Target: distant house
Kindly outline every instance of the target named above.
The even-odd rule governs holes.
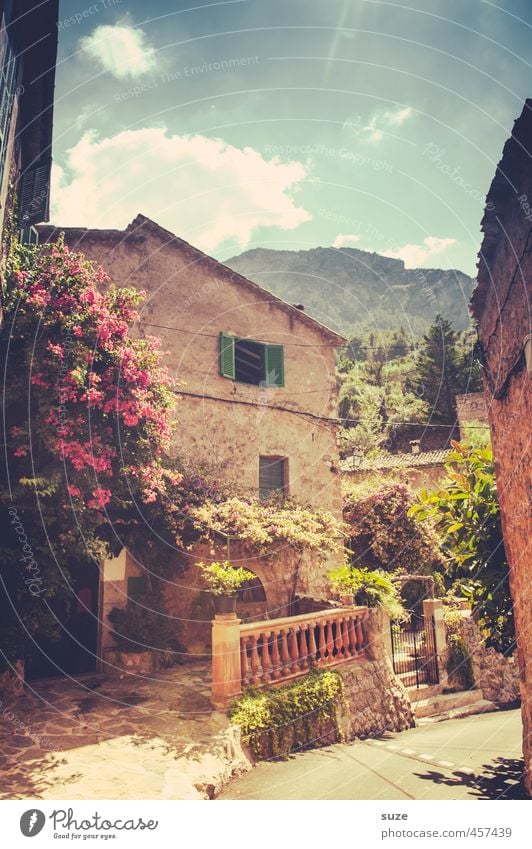
[[[364,481],[372,481],[376,487],[394,481],[400,481],[406,483],[415,490],[436,487],[446,474],[445,465],[452,449],[440,449],[429,451],[419,451],[419,442],[414,440],[413,451],[394,454],[385,451],[373,458],[364,457],[360,455],[353,455],[342,460],[340,465],[342,476],[356,483],[360,483]]]
[[[342,515],[336,421],[337,412],[335,352],[346,340],[307,315],[301,307],[291,306],[140,214],[125,230],[64,229],[66,243],[101,264],[115,283],[146,290],[149,296],[142,310],[139,333],[158,336],[168,356],[164,359],[173,377],[183,381],[178,402],[178,454],[221,481],[235,483],[244,494],[266,499],[274,491],[294,497],[300,503],[328,509],[340,520]],[[242,600],[240,614],[286,616],[295,595],[324,594],[324,571],[310,555],[295,567],[286,548],[267,558],[251,559],[236,541],[230,540],[230,559],[243,561],[259,578],[262,586]],[[190,569],[167,594],[169,610],[184,621],[187,645],[205,643],[210,612],[199,589],[197,571],[193,565],[199,556],[213,557],[208,550],[189,553]],[[130,555],[123,554],[120,563],[108,563],[103,577],[102,614],[115,604],[126,604],[129,579],[140,574]],[[41,239],[53,240],[61,228],[42,227]],[[227,556],[226,541],[216,555]],[[102,646],[107,644],[110,636],[104,632]]]
[[[517,640],[517,653],[521,677],[523,744],[527,790],[532,795],[532,584],[530,569],[532,529],[532,441],[531,437],[532,335],[531,303],[532,289],[532,100],[527,100],[522,113],[514,125],[512,136],[507,142],[487,197],[487,205],[482,224],[484,236],[479,257],[478,283],[472,297],[471,308],[477,323],[483,361],[484,385],[494,456],[506,554],[510,567],[510,587],[513,599]]]
[[[57,43],[58,0],[42,0],[38,3],[27,0],[9,0],[0,5],[1,22],[0,29],[0,225],[2,252],[10,229],[19,230],[24,241],[32,241],[37,235],[32,225],[49,220],[49,197],[54,89]],[[10,213],[15,220],[10,221]]]

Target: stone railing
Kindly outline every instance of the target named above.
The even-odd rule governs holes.
[[[366,649],[363,622],[367,615],[367,607],[348,607],[327,610],[296,616],[243,624],[233,615],[217,615],[213,623],[213,672],[212,701],[215,706],[225,707],[230,699],[240,694],[244,686],[259,686],[280,684],[306,674],[312,668],[324,668],[366,657]]]

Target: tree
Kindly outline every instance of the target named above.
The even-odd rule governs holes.
[[[456,420],[455,395],[458,390],[459,362],[457,347],[457,337],[450,322],[438,315],[427,333],[423,338],[423,343],[417,360],[414,379],[410,382],[409,389],[428,404],[432,421],[437,423],[451,424]]]
[[[509,569],[505,553],[492,452],[490,447],[473,447],[465,443],[453,442],[453,451],[446,466],[449,479],[436,492],[421,491],[418,503],[411,508],[410,514],[423,524],[428,520],[435,523],[449,557],[446,573],[455,581],[454,588],[471,601],[480,625],[488,635],[488,644],[503,652],[512,652],[515,644],[515,635],[512,603],[509,586]]]
[[[381,568],[389,572],[430,575],[443,571],[444,564],[438,540],[429,524],[419,525],[408,513],[414,502],[412,494],[404,484],[385,485],[366,495],[348,494],[344,501],[344,519],[347,524],[353,565],[371,569]]]
[[[16,247],[7,264],[0,343],[5,364],[2,461],[4,465],[0,493],[1,562],[0,567],[0,625],[9,660],[23,656],[34,639],[58,633],[58,621],[70,604],[79,574],[135,537],[159,544],[147,523],[151,520],[164,524],[169,543],[175,545],[183,520],[181,506],[189,496],[183,490],[182,475],[166,463],[165,454],[171,440],[171,416],[176,400],[155,339],[133,339],[129,334],[143,296],[134,290],[113,288],[102,269],[60,243],[36,248]]]

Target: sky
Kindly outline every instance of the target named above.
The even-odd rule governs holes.
[[[485,197],[506,139],[526,97],[532,95],[532,1],[520,0],[401,0],[224,0],[220,2],[141,0],[66,0],[60,3],[52,182],[52,222],[61,226],[124,228],[140,212],[220,260],[254,247],[301,250],[319,246],[354,247],[404,259],[407,267],[457,268],[474,276]]]

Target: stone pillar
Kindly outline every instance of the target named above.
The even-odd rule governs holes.
[[[368,614],[363,621],[364,642],[366,647],[366,655],[369,660],[381,660],[387,657],[391,663],[392,659],[391,632],[390,627],[390,618],[381,607],[369,608]]]
[[[425,599],[423,602],[423,609],[425,629],[429,634],[432,626],[431,620],[433,619],[434,623],[434,646],[438,662],[439,678],[440,685],[447,686],[447,674],[445,665],[447,649],[446,634],[443,613],[443,603],[441,599]]]
[[[216,614],[212,624],[212,704],[219,708],[225,708],[230,700],[241,693],[240,629],[241,620],[233,614]]]

